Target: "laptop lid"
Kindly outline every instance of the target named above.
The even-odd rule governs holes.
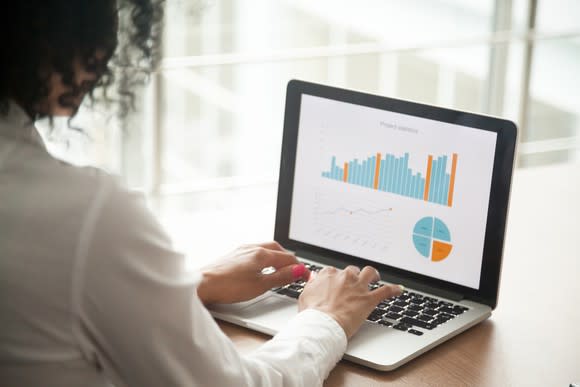
[[[293,80],[288,83],[286,102],[275,232],[275,239],[289,249],[343,264],[372,265],[380,270],[386,280],[425,285],[431,289],[458,295],[494,307],[497,303],[502,254],[517,131],[512,121],[300,81]]]

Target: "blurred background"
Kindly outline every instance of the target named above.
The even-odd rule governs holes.
[[[130,187],[144,191],[155,211],[176,241],[177,247],[189,253],[193,264],[204,262],[241,243],[272,239],[286,83],[295,78],[474,112],[501,116],[515,121],[520,129],[517,168],[539,168],[552,164],[576,162],[580,157],[580,0],[316,0],[167,0],[163,38],[163,56],[159,67],[139,96],[137,112],[120,122],[102,108],[84,108],[74,122],[85,130],[80,134],[61,125],[48,139],[52,152],[76,164],[97,166],[120,175]]]

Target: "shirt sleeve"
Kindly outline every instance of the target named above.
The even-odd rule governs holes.
[[[242,355],[219,328],[195,293],[201,275],[185,271],[184,256],[174,251],[170,240],[145,205],[143,198],[119,188],[114,184],[109,184],[99,191],[87,213],[80,237],[73,277],[73,305],[76,336],[86,358],[95,363],[116,386],[316,386],[321,384],[345,351],[347,342],[344,332],[334,319],[319,311],[307,310],[300,312],[272,339],[250,354]]]

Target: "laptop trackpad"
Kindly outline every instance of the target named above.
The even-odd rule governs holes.
[[[263,327],[271,332],[272,330],[276,332],[286,325],[289,320],[297,314],[298,310],[297,302],[282,296],[272,294],[236,313],[240,317],[250,324],[260,328]]]

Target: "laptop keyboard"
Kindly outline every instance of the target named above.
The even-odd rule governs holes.
[[[391,298],[383,300],[367,317],[367,321],[384,326],[385,327],[407,332],[414,335],[421,336],[425,330],[432,330],[439,326],[469,310],[467,307],[414,292],[405,290],[401,295]],[[299,280],[283,287],[272,289],[274,292],[293,298],[298,299],[303,290],[305,284],[305,280]],[[324,268],[321,266],[305,263],[306,267],[311,271],[316,272]],[[379,283],[371,283],[368,287],[372,290],[384,285]]]

